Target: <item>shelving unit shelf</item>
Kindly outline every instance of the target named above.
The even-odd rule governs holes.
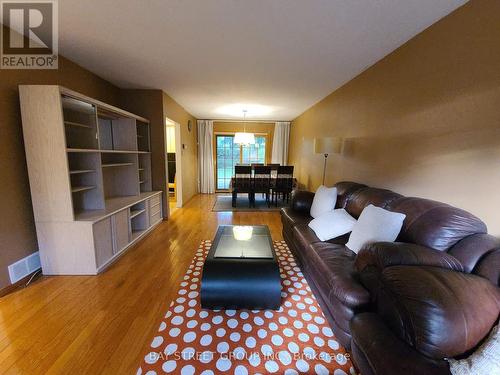
[[[68,148],[66,149],[68,153],[97,153],[101,152],[100,150],[96,149],[84,149],[72,148]]]
[[[22,85],[19,87],[24,138],[33,206],[43,273],[48,275],[67,274],[96,274],[104,269],[117,258],[132,244],[154,228],[162,219],[162,191],[152,191],[150,140],[150,125],[147,119],[59,86],[45,85]]]
[[[86,191],[87,190],[95,189],[97,187],[95,186],[73,186],[71,190],[73,193]]]
[[[80,123],[69,121],[64,121],[65,125],[72,126],[87,128],[91,129],[94,128],[90,125]]]
[[[141,214],[146,211],[145,209],[141,209],[139,210],[131,210],[130,217],[130,219],[132,219],[137,216]]]
[[[104,168],[116,167],[127,166],[131,166],[135,164],[131,163],[110,163],[108,164],[102,164],[103,169]]]
[[[69,174],[75,174],[92,173],[96,171],[92,169],[91,169],[87,169],[89,170],[70,170]]]

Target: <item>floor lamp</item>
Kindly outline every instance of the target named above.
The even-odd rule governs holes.
[[[322,184],[325,185],[326,167],[328,155],[334,153],[338,154],[341,152],[342,144],[342,139],[337,137],[325,137],[321,138],[314,138],[314,152],[318,154],[324,154],[324,160],[323,177]]]

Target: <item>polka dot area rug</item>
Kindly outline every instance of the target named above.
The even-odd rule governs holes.
[[[211,241],[203,241],[185,275],[175,300],[164,317],[137,373],[150,375],[167,373],[187,375],[196,374],[208,375],[223,374],[297,374],[301,373],[322,375],[327,374],[340,375],[355,374],[349,355],[338,343],[306,281],[284,241],[275,241],[274,246],[280,265],[282,288],[282,302],[279,310],[205,310],[200,307],[200,286],[202,267],[211,245]]]

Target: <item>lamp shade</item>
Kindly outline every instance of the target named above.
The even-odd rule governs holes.
[[[240,132],[236,132],[234,137],[234,141],[232,141],[236,144],[241,144],[246,145],[251,144],[255,144],[255,137],[253,133]]]
[[[314,152],[320,154],[325,154],[340,153],[342,146],[342,139],[337,137],[325,137],[321,138],[314,138]]]

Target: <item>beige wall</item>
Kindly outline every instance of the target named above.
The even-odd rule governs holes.
[[[242,132],[244,129],[248,132],[265,134],[267,135],[266,156],[266,162],[271,163],[272,148],[274,132],[275,122],[234,122],[218,121],[214,121],[214,133],[229,133]]]
[[[7,266],[37,250],[37,245],[24,149],[22,131],[18,91],[18,84],[59,84],[89,96],[111,104],[118,105],[120,90],[115,86],[73,63],[61,57],[58,70],[0,70],[0,172],[2,184],[0,198],[1,213],[0,218],[0,289],[10,284]]]
[[[183,204],[186,204],[192,197],[198,193],[198,168],[197,145],[197,130],[196,119],[181,106],[169,96],[163,92],[163,108],[165,116],[171,120],[180,124],[181,132],[181,142],[184,147],[182,150],[176,150],[176,153],[181,152],[182,158],[182,196]],[[188,121],[191,121],[191,131],[188,130]]]
[[[327,176],[328,185],[340,180],[352,180],[391,189],[404,194],[430,198],[461,207],[477,215],[487,223],[492,234],[500,235],[500,216],[497,211],[500,206],[499,188],[500,180],[500,0],[479,0],[470,2],[419,35],[375,65],[315,105],[292,122],[289,162],[296,166],[297,177],[305,188],[316,189],[321,181],[323,156],[313,154],[313,138],[317,136],[340,136],[345,138],[343,154],[329,157]]]

